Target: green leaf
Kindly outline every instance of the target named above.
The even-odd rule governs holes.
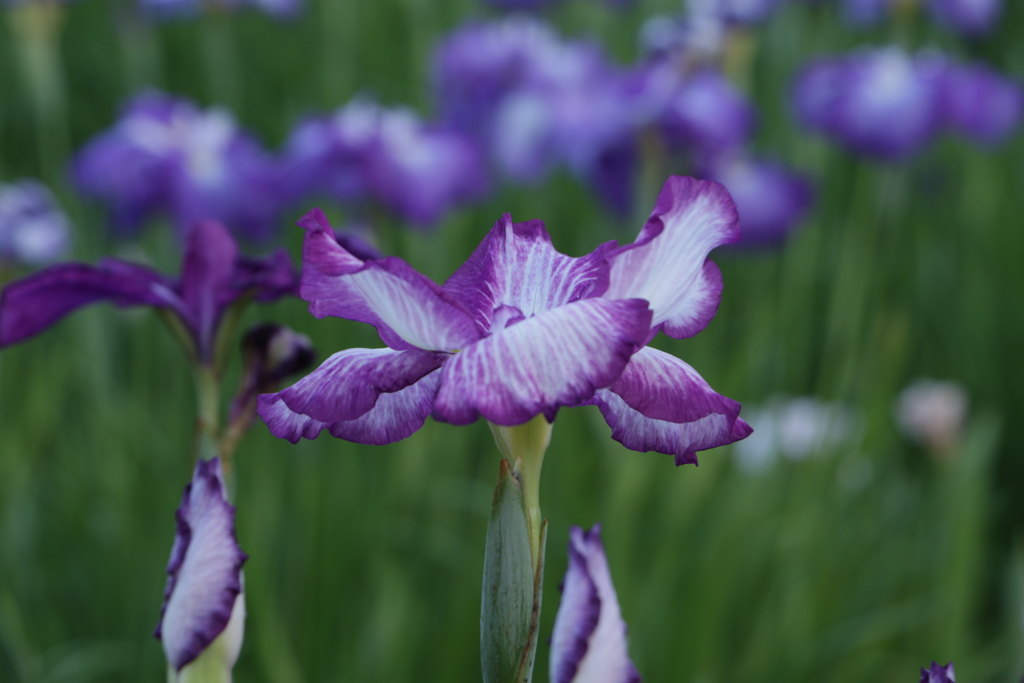
[[[531,679],[537,639],[541,601],[541,579],[543,571],[543,551],[536,574],[531,553],[529,524],[524,506],[522,487],[506,460],[502,460],[488,527],[485,555],[481,615],[481,656],[484,683],[528,683]],[[542,538],[546,538],[546,523],[542,531]]]

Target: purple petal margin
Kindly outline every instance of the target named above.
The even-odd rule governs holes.
[[[168,661],[178,671],[195,659],[223,632],[229,621],[237,598],[242,590],[241,569],[247,557],[238,545],[235,533],[235,508],[226,501],[219,458],[197,462],[191,483],[185,488],[181,504],[176,514],[177,530],[167,570],[168,576],[160,619],[154,635],[162,641]]]
[[[554,683],[585,683],[598,680],[609,683],[638,683],[641,679],[629,657],[626,639],[627,627],[622,618],[600,536],[600,525],[595,525],[588,533],[575,526],[570,531],[569,564],[562,588],[562,599],[555,621],[551,645],[550,666],[550,680]]]
[[[692,337],[707,325],[716,313],[722,290],[721,272],[707,256],[714,247],[740,241],[739,219],[734,202],[723,186],[715,182],[672,175],[666,182],[649,218],[634,243],[620,248],[611,255],[611,274],[609,286],[603,297],[612,299],[645,298],[654,312],[652,326],[675,338]]]
[[[920,683],[955,683],[955,674],[953,665],[951,662],[944,666],[939,665],[934,660],[928,669],[922,668]]]

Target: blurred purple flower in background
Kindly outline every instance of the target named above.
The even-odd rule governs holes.
[[[113,127],[94,138],[80,152],[74,164],[74,178],[82,192],[107,204],[118,228],[134,232],[152,215],[169,215],[182,235],[196,222],[207,218],[221,221],[249,239],[264,239],[276,230],[280,208],[277,166],[257,142],[238,128],[231,114],[223,109],[200,110],[187,101],[156,92],[148,92],[134,98],[123,110],[121,118]]]
[[[920,683],[955,683],[955,674],[952,662],[942,667],[933,661],[930,667],[926,669],[922,667]]]
[[[235,508],[227,501],[220,459],[197,461],[191,483],[185,487],[180,506],[176,513],[177,528],[167,569],[168,575],[160,617],[154,636],[161,641],[169,664],[171,681],[208,680],[230,681],[230,671],[238,657],[242,644],[246,612],[243,588],[242,566],[248,558],[238,545],[235,529]],[[201,657],[204,661],[201,669],[209,678],[192,677],[181,671]]]
[[[476,147],[469,138],[450,128],[425,124],[412,110],[405,108],[388,109],[366,99],[355,99],[329,117],[312,117],[299,124],[286,144],[281,176],[290,201],[295,202],[323,194],[346,205],[359,205],[368,201],[375,201],[401,218],[419,226],[432,226],[457,205],[482,197],[487,188],[486,173]]]
[[[696,152],[700,158],[708,154],[725,152],[742,146],[750,139],[756,124],[756,112],[754,104],[741,93],[718,70],[702,69],[684,80],[671,99],[660,121],[666,138],[671,144]]]
[[[287,390],[259,396],[259,412],[275,436],[293,441],[315,438],[325,428],[334,436],[361,443],[386,444],[405,438],[421,428],[427,416],[461,426],[483,417],[496,425],[519,425],[541,414],[551,423],[561,407],[596,404],[612,429],[612,437],[631,449],[673,454],[677,465],[696,462],[696,452],[745,438],[751,430],[739,416],[740,404],[716,393],[688,364],[646,345],[660,330],[675,338],[687,338],[702,330],[715,314],[721,294],[721,271],[706,257],[712,248],[740,239],[735,209],[727,193],[716,183],[673,176],[667,181],[650,216],[634,243],[618,247],[611,241],[580,259],[556,253],[541,221],[513,224],[506,213],[462,267],[441,288],[397,258],[362,261],[340,247],[322,212],[314,210],[300,222],[306,230],[301,294],[316,317],[335,316],[373,324],[389,349],[346,349],[330,357],[321,367]]]
[[[1002,11],[1002,0],[929,0],[928,7],[935,18],[940,22],[967,36],[976,36],[989,32],[994,26]]]
[[[140,7],[157,18],[171,18],[195,16],[205,10],[236,10],[245,7],[253,7],[259,9],[276,18],[291,18],[298,14],[303,5],[303,0],[138,0]]]
[[[551,683],[639,683],[641,678],[629,657],[627,643],[627,626],[622,617],[600,534],[600,525],[595,525],[588,533],[577,527],[570,528],[569,563],[561,587],[562,597],[554,623],[549,667]]]
[[[7,263],[33,266],[44,265],[65,257],[70,247],[69,221],[46,186],[34,180],[21,180],[11,183],[0,183],[0,265]]]
[[[773,247],[781,245],[799,225],[813,201],[813,191],[808,179],[773,161],[752,159],[740,156],[722,156],[705,165],[703,175],[724,185],[736,203],[739,216],[742,239],[735,246],[739,248]]]
[[[1024,89],[1019,83],[1002,76],[987,66],[978,63],[963,65],[951,63],[944,70],[941,102],[948,126],[954,131],[983,146],[994,146],[1000,144],[1016,131],[1024,114]]]
[[[110,301],[120,307],[143,305],[167,311],[177,323],[192,356],[201,364],[213,363],[221,322],[227,309],[239,301],[269,301],[295,292],[299,278],[286,251],[280,249],[264,259],[240,256],[235,242],[225,228],[212,221],[198,223],[187,236],[180,279],[175,280],[147,267],[114,259],[105,259],[96,266],[78,263],[59,264],[12,283],[0,292],[0,347],[20,342],[43,331],[80,307],[100,301]]]

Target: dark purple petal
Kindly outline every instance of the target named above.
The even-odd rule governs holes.
[[[445,298],[440,287],[399,259],[391,257],[381,260],[361,261],[339,245],[323,213],[317,208],[299,222],[307,231],[303,254],[304,264],[300,296],[310,302],[310,312],[317,317],[334,316],[368,323],[375,326],[385,343],[396,349],[420,348],[425,350],[450,351],[462,348],[479,338],[480,334],[471,318],[460,306]]]
[[[216,330],[223,309],[220,301],[221,293],[226,290],[231,280],[238,251],[235,241],[223,226],[213,221],[203,221],[196,224],[187,235],[181,273],[181,295],[189,314],[189,321],[198,342],[201,357],[207,361],[212,352]]]
[[[742,158],[738,159],[721,160],[709,167],[706,174],[708,178],[721,183],[728,191],[735,202],[739,217],[742,237],[737,246],[744,248],[771,247],[782,244],[798,225],[812,203],[812,192],[810,184],[806,178],[774,162]]]
[[[267,302],[288,295],[298,295],[300,282],[299,274],[295,269],[290,256],[284,249],[278,249],[264,257],[255,257],[239,256],[235,261],[230,285],[221,292],[221,305],[226,306],[242,296],[251,295],[256,301]]]
[[[701,376],[690,366],[676,357],[656,349],[645,347],[633,355],[620,376],[608,389],[619,395],[631,409],[638,411],[648,418],[677,423],[690,423],[713,414],[725,415],[730,420],[735,420],[740,411],[740,404],[715,392]]]
[[[183,304],[161,275],[146,268],[109,260],[99,266],[71,263],[53,266],[23,279],[9,284],[0,292],[0,347],[19,342],[37,334],[78,308],[98,301],[109,300],[119,306],[146,305],[171,309],[180,315],[185,315]]]
[[[650,312],[643,300],[584,299],[539,314],[507,327],[453,355],[442,368],[442,381],[435,405],[435,419],[456,424],[468,424],[481,416],[499,425],[518,425],[541,413],[551,421],[560,407],[578,403],[592,397],[595,390],[609,385],[619,376],[632,354],[643,342],[650,325]]]
[[[920,683],[955,683],[955,674],[953,665],[951,662],[944,666],[938,665],[934,660],[928,669],[921,668],[921,676]]]
[[[396,392],[381,394],[372,409],[356,419],[345,421],[323,422],[290,410],[279,394],[266,394],[258,397],[258,411],[274,436],[296,443],[302,438],[315,439],[324,428],[335,437],[359,443],[381,445],[395,442],[408,437],[420,429],[432,411],[440,380],[440,372],[434,371],[416,382]]]
[[[219,458],[197,462],[192,481],[186,488],[177,515],[177,532],[167,569],[168,577],[160,619],[154,635],[162,641],[168,661],[178,671],[197,657],[226,629],[242,589],[241,568],[247,558],[238,545],[235,533],[235,508],[226,501]]]
[[[383,393],[392,393],[405,388],[442,365],[444,355],[421,350],[397,351],[389,349],[356,349],[344,350],[331,356],[316,370],[293,386],[278,393],[290,410],[313,418],[322,422],[350,421],[370,411]]]
[[[692,336],[705,327],[717,311],[722,287],[720,270],[706,257],[714,247],[738,241],[740,236],[736,207],[727,191],[718,183],[673,176],[666,181],[650,216],[634,243],[622,247],[611,255],[611,279],[605,298],[644,298],[654,312],[652,327],[663,329],[670,337],[681,338]]]
[[[711,413],[694,421],[678,423],[649,418],[630,407],[622,397],[608,389],[601,389],[588,403],[597,405],[612,430],[612,438],[634,451],[654,451],[675,456],[676,465],[697,463],[696,452],[732,443],[748,436],[753,431],[746,422],[734,415],[719,413]]]
[[[528,317],[583,298],[599,296],[607,289],[609,273],[607,256],[614,243],[603,244],[590,254],[575,259],[556,251],[542,221],[536,220],[513,224],[509,214],[505,214],[461,267],[446,282],[443,289],[451,298],[458,301],[471,313],[484,333],[490,331],[493,311],[503,305],[513,306],[523,315]]]
[[[600,525],[596,525],[587,533],[577,526],[570,529],[569,564],[562,588],[562,599],[556,616],[551,644],[550,679],[552,683],[587,683],[593,681],[612,683],[639,683],[640,677],[629,657],[626,640],[627,628],[621,614],[600,536]]]
[[[1002,142],[1015,132],[1024,116],[1024,90],[1019,83],[1009,79],[981,64],[960,65],[950,64],[943,73],[942,88],[943,109],[949,125],[956,131],[981,145],[994,146]]]

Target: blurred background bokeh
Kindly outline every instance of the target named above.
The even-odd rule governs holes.
[[[620,1],[334,0],[223,2],[21,0],[0,7],[0,284],[58,260],[116,256],[177,273],[183,229],[200,217],[221,218],[253,255],[283,244],[298,261],[302,236],[294,221],[312,206],[440,282],[453,272],[501,214],[544,220],[558,249],[577,256],[610,239],[632,241],[668,173],[696,175],[723,181],[738,201],[745,241],[713,253],[726,283],[718,316],[691,340],[654,342],[692,364],[719,392],[738,400],[756,433],[745,442],[701,454],[698,469],[620,447],[594,407],[560,412],[540,492],[550,526],[544,614],[536,680],[546,680],[547,650],[569,526],[600,522],[636,665],[646,681],[905,683],[931,660],[953,661],[962,682],[1019,681],[1024,674],[1024,465],[1014,430],[1024,410],[1024,140],[1019,133],[1024,72],[1024,5],[1017,0]],[[196,397],[187,361],[155,314],[104,305],[76,313],[36,339],[0,350],[0,680],[27,683],[162,680],[165,664],[154,637],[180,491],[189,478]],[[235,677],[241,682],[479,680],[479,599],[485,527],[499,456],[485,423],[458,428],[429,421],[421,433],[390,447],[359,446],[324,436],[292,446],[256,424],[236,453],[239,540],[246,553],[247,631]],[[245,323],[274,319],[310,336],[322,358],[344,347],[380,345],[369,326],[310,316],[300,299],[249,308]],[[235,354],[224,386],[237,383],[241,357]]]

